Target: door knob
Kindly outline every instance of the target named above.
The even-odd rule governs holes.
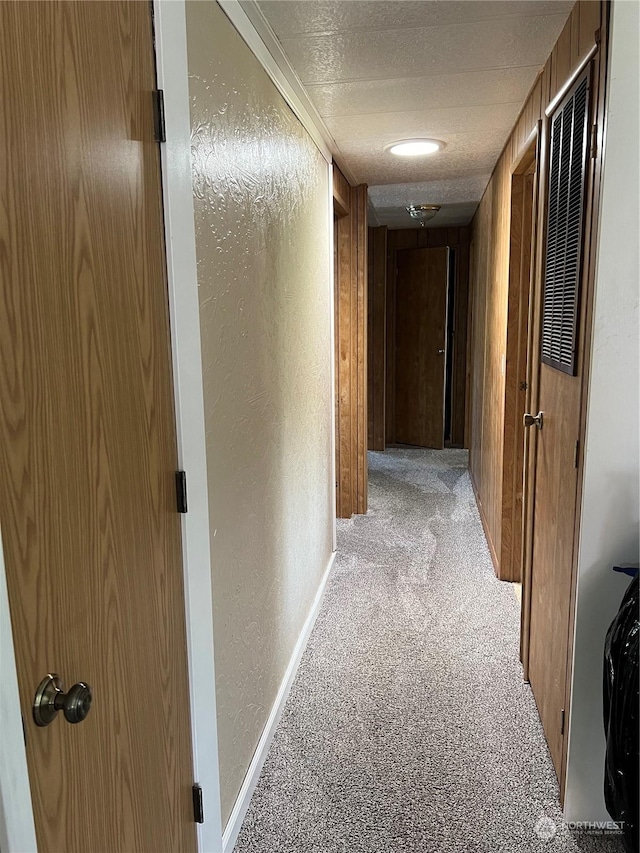
[[[438,349],[438,354],[443,354],[445,353],[445,349]]]
[[[48,674],[46,678],[40,683],[35,696],[33,707],[34,720],[38,726],[48,726],[54,719],[61,709],[68,723],[78,723],[83,721],[87,716],[90,710],[92,701],[92,692],[90,686],[83,682],[78,682],[71,687],[66,694],[63,690],[62,680],[55,674]]]
[[[543,426],[543,412],[539,412],[537,416],[525,413],[523,419],[523,423],[525,427],[535,426],[541,430]]]

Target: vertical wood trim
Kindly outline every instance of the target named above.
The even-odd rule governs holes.
[[[512,562],[513,514],[513,484],[515,463],[517,404],[518,399],[517,380],[517,345],[521,280],[520,275],[523,233],[524,175],[514,175],[512,179],[510,237],[509,278],[507,309],[505,392],[503,435],[501,532],[499,579],[513,581],[520,579],[513,576]]]
[[[386,226],[368,229],[368,348],[368,446],[370,450],[385,450],[385,397],[386,327],[387,232]]]
[[[367,187],[361,184],[352,191],[353,207],[356,211],[356,236],[355,241],[356,253],[356,298],[357,328],[355,371],[354,377],[357,399],[356,409],[357,431],[356,463],[357,477],[355,512],[361,514],[367,513],[367,475],[368,471],[367,456],[367,305],[368,298],[367,273]]]
[[[367,509],[367,426],[367,322],[368,318],[367,297],[367,186],[351,187],[334,163],[333,172],[333,190],[336,240],[335,275],[336,308],[335,319],[336,341],[336,510],[338,517],[349,518],[354,513],[364,513]]]
[[[336,517],[342,517],[342,513],[341,448],[341,381],[340,334],[340,274],[339,251],[339,225],[335,210],[335,199],[334,197],[333,229],[334,297],[334,383],[333,389],[335,404],[334,440],[335,450],[335,478],[336,500]]]
[[[457,243],[448,244],[456,249],[456,280],[454,298],[454,310],[455,314],[453,348],[453,375],[452,404],[451,444],[456,447],[469,447],[466,438],[467,385],[467,354],[469,283],[469,227],[462,227],[457,230]]]
[[[395,291],[396,279],[395,275],[396,259],[396,231],[389,231],[387,243],[387,281],[386,304],[386,348],[385,371],[385,396],[386,400],[385,413],[385,440],[387,445],[395,443],[395,408],[394,404],[395,394]]]
[[[534,189],[532,271],[528,317],[529,334],[527,348],[527,388],[526,411],[538,410],[540,371],[540,338],[541,328],[539,307],[541,303],[544,235],[544,202],[547,190],[548,152],[548,137],[549,123],[544,114],[543,103],[539,123],[537,150],[538,169],[536,175],[536,184]],[[535,459],[537,451],[538,431],[530,429],[525,432],[523,513],[522,586],[521,632],[520,653],[525,681],[529,678],[530,624],[532,585],[532,552],[534,516],[533,512],[536,477]]]
[[[337,330],[339,359],[338,372],[338,386],[339,416],[338,420],[339,438],[338,472],[339,496],[338,516],[343,518],[352,516],[353,499],[351,416],[352,407],[351,388],[352,336],[351,283],[352,279],[351,258],[351,236],[350,217],[346,216],[337,220],[338,252],[337,270],[338,274],[338,307]]]
[[[374,280],[375,276],[374,255],[375,228],[368,228],[367,249],[368,300],[367,307],[367,362],[368,366],[367,377],[367,445],[369,450],[374,450],[374,426],[376,402],[376,397],[374,389],[374,365],[377,353],[376,348],[376,333],[374,321]]]

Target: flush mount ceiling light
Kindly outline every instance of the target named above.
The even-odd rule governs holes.
[[[441,208],[440,205],[425,204],[421,205],[409,205],[406,209],[411,217],[419,221],[422,227],[423,226],[436,215]]]
[[[423,156],[432,154],[444,148],[444,143],[440,141],[432,139],[407,139],[395,142],[385,147],[385,151],[398,156],[409,157]]]

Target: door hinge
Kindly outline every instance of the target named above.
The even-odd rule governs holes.
[[[561,711],[560,733],[562,735],[564,735],[565,729],[565,710],[564,707]]]
[[[176,482],[176,491],[177,513],[187,513],[187,494],[186,471],[177,471],[175,476]]]
[[[194,820],[196,823],[203,824],[204,822],[203,798],[201,785],[195,783],[192,787],[193,810],[194,816]]]
[[[590,159],[595,159],[597,154],[597,130],[598,132],[597,124],[593,123],[591,130],[590,153]]]
[[[159,89],[153,91],[154,132],[154,138],[156,142],[166,143],[166,128],[165,119],[164,96],[163,90]]]
[[[575,449],[574,466],[577,470],[578,469],[579,465],[579,463],[580,441],[578,440],[576,442]]]

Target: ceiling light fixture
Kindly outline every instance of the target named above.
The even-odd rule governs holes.
[[[385,150],[395,155],[407,157],[422,156],[432,154],[444,148],[444,143],[440,141],[432,139],[407,139],[398,141],[386,146]]]
[[[426,222],[432,219],[438,212],[441,208],[441,205],[424,204],[422,205],[409,205],[406,209],[412,218],[418,220],[423,227],[425,226]]]

